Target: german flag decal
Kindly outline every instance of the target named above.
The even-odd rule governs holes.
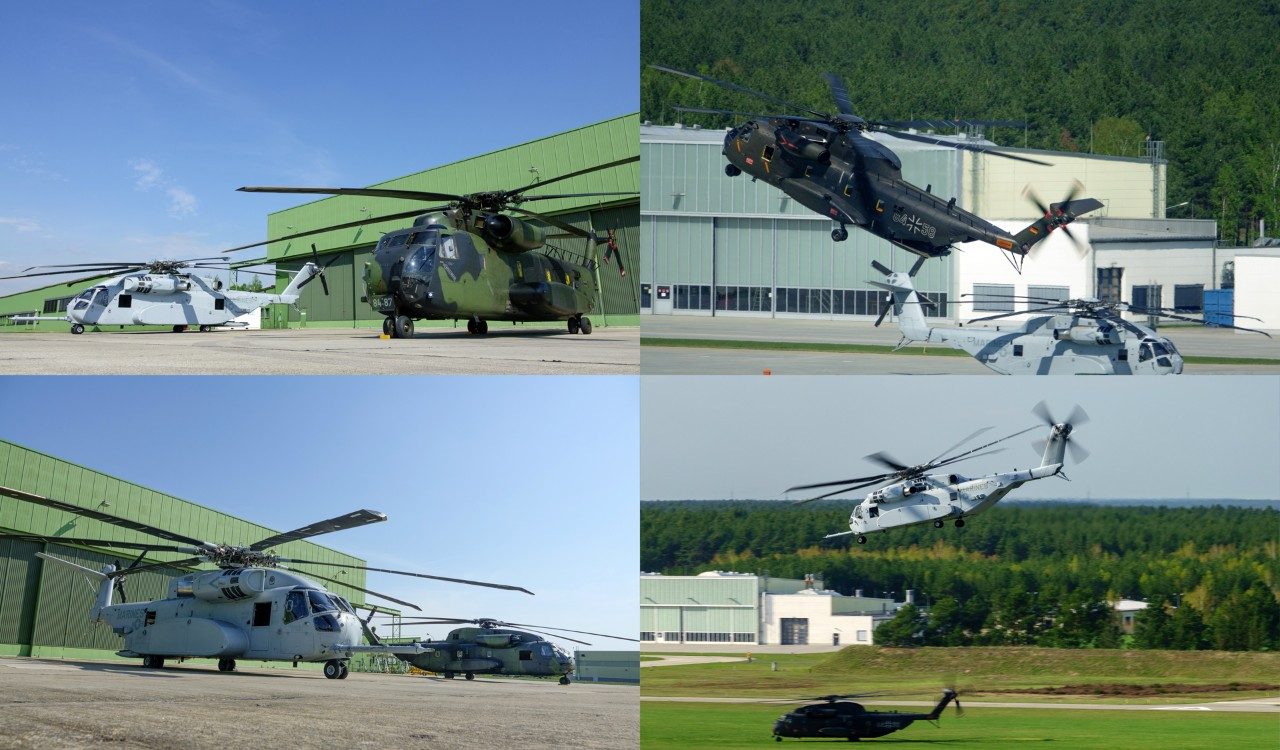
[[[999,247],[1005,249],[1012,249],[1014,244],[1013,241],[1005,238],[996,238],[995,244]]]
[[[1039,231],[1035,226],[1031,226],[1027,228],[1029,232],[1034,235],[1038,235]]]

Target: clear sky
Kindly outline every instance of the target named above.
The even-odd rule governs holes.
[[[638,637],[638,382],[629,377],[127,378],[0,378],[0,437],[282,531],[363,508],[386,512],[388,522],[318,537],[312,541],[367,559],[370,565],[525,586],[535,596],[369,572],[368,587],[418,604],[429,615],[470,618],[479,617]],[[635,643],[587,637],[599,650],[632,649]],[[444,627],[409,631],[443,638]],[[208,540],[245,544],[256,540]]]
[[[644,377],[643,384],[641,498],[647,500],[746,498],[781,498],[786,487],[881,473],[882,469],[861,459],[880,450],[908,464],[923,463],[980,427],[994,427],[971,445],[1039,423],[1030,410],[1043,398],[1057,419],[1064,419],[1076,403],[1092,418],[1072,435],[1092,455],[1078,465],[1068,460],[1065,472],[1072,481],[1049,479],[1028,483],[1008,497],[1028,499],[1169,499],[1202,498],[1280,499],[1280,377],[1257,376],[1135,378],[831,377]],[[1030,444],[1047,436],[1047,427],[1007,441],[1004,452],[953,465],[957,471],[970,476],[1029,467],[1040,463]]]
[[[6,100],[0,111],[0,275],[11,275],[32,264],[189,257],[265,238],[267,213],[304,202],[295,196],[236,194],[235,187],[251,184],[363,186],[638,110],[638,2],[499,0],[482,4],[430,2],[353,2],[261,3],[214,0],[192,3],[74,1],[6,4],[0,28],[0,76]],[[0,281],[0,295],[40,285],[37,281]]]

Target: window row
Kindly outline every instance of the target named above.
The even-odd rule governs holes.
[[[728,632],[685,632],[681,640],[681,632],[675,631],[663,632],[664,640],[670,642],[678,642],[682,640],[686,642],[717,642],[754,643],[756,639],[756,633]],[[643,642],[653,642],[657,640],[655,631],[642,631],[639,638]]]

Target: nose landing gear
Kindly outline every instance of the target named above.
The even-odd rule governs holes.
[[[325,677],[329,679],[346,679],[349,674],[349,667],[346,661],[342,660],[333,659],[326,661],[323,670]]]
[[[412,338],[414,331],[414,323],[412,319],[406,316],[396,316],[394,323],[394,329],[392,334],[393,338]]]
[[[568,330],[570,334],[590,334],[593,329],[590,319],[580,314],[568,319]]]
[[[840,242],[847,240],[849,233],[843,224],[838,228],[832,230],[831,235],[833,241]]]
[[[487,334],[488,328],[487,321],[481,319],[477,316],[473,316],[467,323],[468,333],[475,335],[482,335]]]
[[[570,685],[570,680],[567,675],[559,677],[559,685]]]
[[[229,672],[235,671],[236,663],[234,659],[224,658],[218,660],[218,671]]]
[[[71,333],[78,335],[83,333],[85,329],[82,324],[76,323],[71,326]]]

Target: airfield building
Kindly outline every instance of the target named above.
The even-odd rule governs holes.
[[[949,257],[927,261],[916,277],[916,288],[940,303],[959,300],[963,294],[1022,295],[1061,298],[1095,297],[1200,310],[1205,292],[1220,287],[1224,265],[1234,259],[1234,250],[1216,247],[1216,221],[1166,217],[1166,162],[1159,140],[1134,145],[1139,156],[1125,157],[1001,147],[1049,162],[1047,167],[870,133],[901,156],[903,178],[1015,232],[1037,218],[1038,210],[1021,193],[1028,184],[1048,203],[1062,199],[1077,179],[1084,185],[1083,196],[1097,197],[1105,206],[1071,225],[1085,248],[1079,252],[1061,231],[1039,244],[1020,275],[1001,251],[982,243],[967,243]],[[874,320],[885,295],[868,282],[881,280],[870,264],[874,260],[899,271],[917,258],[864,231],[851,228],[847,241],[832,242],[830,220],[799,205],[773,187],[724,174],[723,131],[647,124],[641,127],[642,183],[641,220],[643,224],[641,312],[646,315],[688,315],[847,320]],[[973,317],[972,312],[1005,312],[1013,310],[996,302],[925,310],[927,316],[958,321]],[[1252,309],[1265,304],[1266,294],[1253,292],[1238,269],[1236,305]],[[975,133],[938,138],[996,146]],[[1269,273],[1258,287],[1274,289]]]
[[[581,682],[596,682],[626,684],[638,684],[640,680],[640,664],[638,651],[621,651],[575,650],[574,656],[575,666],[574,679]]]
[[[827,645],[872,645],[875,626],[893,616],[900,605],[890,597],[865,597],[859,589],[850,597],[825,589],[822,580],[811,575],[799,580],[732,572],[710,571],[692,576],[671,576],[649,573],[641,574],[641,647],[662,644]]]
[[[94,590],[72,569],[37,558],[35,552],[44,552],[96,570],[109,563],[128,565],[139,552],[114,547],[45,543],[0,537],[0,655],[88,659],[113,659],[123,643],[105,624],[91,624],[87,616],[94,600]],[[279,532],[111,475],[0,439],[0,485],[156,526],[216,543],[247,544]],[[136,543],[153,542],[164,544],[164,540],[78,515],[0,496],[0,533],[57,536]],[[129,576],[123,581],[129,602],[164,597],[170,579],[187,571],[161,568]],[[278,548],[283,555],[341,564],[364,565],[364,560],[308,541],[293,541]],[[355,604],[364,604],[364,594],[353,586],[364,587],[365,571],[346,568],[342,577],[353,585],[324,585]],[[147,553],[146,561],[176,560],[185,554]],[[335,578],[333,568],[320,573]],[[306,576],[305,564],[295,566]]]

